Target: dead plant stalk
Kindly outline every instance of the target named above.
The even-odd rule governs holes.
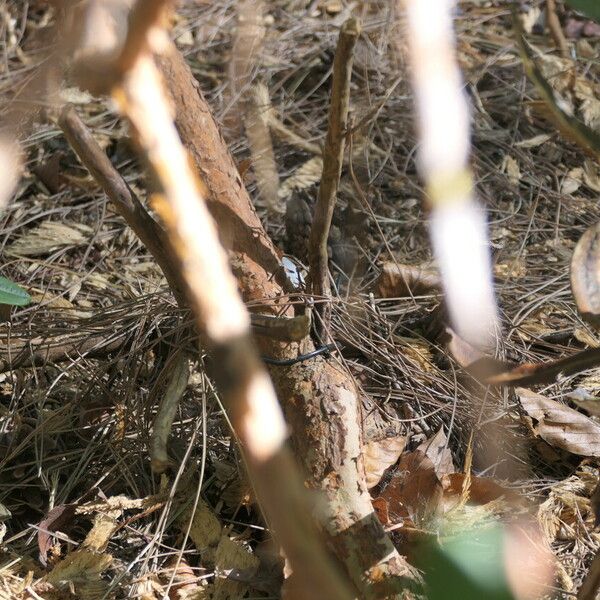
[[[325,298],[325,302],[317,302],[316,311],[319,316],[315,321],[318,334],[324,344],[330,342],[329,327],[331,316],[331,306],[327,300],[330,295],[330,289],[328,263],[328,238],[334,210],[343,162],[350,96],[350,84],[353,60],[353,52],[360,33],[360,24],[355,18],[350,18],[343,24],[336,49],[333,68],[331,100],[329,110],[328,127],[323,156],[323,168],[310,236],[309,245],[310,278],[313,294],[317,300]]]

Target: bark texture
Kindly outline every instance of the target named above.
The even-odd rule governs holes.
[[[245,302],[253,302],[281,297],[282,288],[286,285],[285,276],[277,252],[264,230],[208,105],[203,97],[198,84],[181,54],[172,48],[170,52],[158,57],[158,63],[176,108],[176,126],[207,188],[206,196],[209,209],[218,226],[221,242],[230,252],[230,261]],[[278,312],[274,306],[268,311],[264,307],[261,312]]]
[[[374,514],[366,487],[361,456],[360,395],[350,375],[327,360],[317,359],[290,367],[272,367],[271,372],[276,391],[292,427],[292,440],[305,469],[308,486],[325,494],[326,502],[319,503],[318,514],[332,548],[364,598],[400,597],[418,576],[397,552]],[[181,54],[173,48],[158,59],[160,67],[175,104],[177,129],[201,175],[209,208],[218,225],[222,240],[228,249],[242,295],[247,302],[263,304],[261,312],[276,311],[277,302],[285,303],[285,278],[276,249],[265,232],[199,87]],[[313,348],[310,341],[285,345],[263,337],[261,351],[278,358],[290,358]]]

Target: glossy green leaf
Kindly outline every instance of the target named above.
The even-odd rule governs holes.
[[[20,287],[6,278],[0,276],[0,304],[4,304],[16,306],[23,306],[28,305],[31,301],[29,294]]]
[[[567,4],[576,10],[580,12],[586,16],[600,23],[600,0],[566,0]]]

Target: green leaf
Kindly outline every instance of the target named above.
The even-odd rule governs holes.
[[[0,304],[6,304],[16,306],[23,306],[28,305],[31,301],[29,294],[20,287],[5,277],[0,276]]]
[[[427,548],[421,557],[420,567],[424,570],[429,600],[510,600],[514,600],[507,583],[504,571],[503,542],[503,532],[500,526],[492,526],[487,528],[476,529],[445,540],[441,545],[434,543]]]
[[[569,5],[576,10],[582,13],[586,16],[600,23],[600,4],[599,0],[565,0]]]

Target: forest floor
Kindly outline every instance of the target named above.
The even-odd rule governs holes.
[[[160,476],[152,472],[149,454],[151,428],[174,360],[193,341],[183,338],[189,316],[177,306],[157,265],[76,158],[56,121],[59,103],[72,102],[112,162],[141,199],[149,187],[130,144],[127,129],[108,102],[66,85],[38,111],[22,142],[28,161],[15,198],[0,217],[1,274],[20,284],[34,299],[30,306],[5,312],[0,329],[0,598],[162,598],[170,585],[183,598],[278,598],[281,562],[253,501],[231,431],[201,357],[193,367],[168,443],[172,467]],[[508,522],[519,511],[533,515],[558,561],[554,590],[567,597],[576,591],[600,545],[600,534],[594,530],[594,491],[599,478],[600,376],[594,369],[534,388],[537,393],[580,414],[590,453],[571,443],[568,430],[560,440],[545,436],[523,401],[532,390],[481,389],[464,377],[448,352],[437,324],[442,293],[433,285],[407,294],[380,284],[384,263],[432,267],[422,186],[415,168],[414,108],[400,27],[392,2],[269,0],[263,20],[264,36],[244,87],[260,93],[268,110],[276,176],[274,198],[260,192],[260,166],[252,165],[241,101],[229,82],[236,48],[236,3],[186,0],[179,9],[173,32],[216,116],[266,228],[286,256],[297,265],[306,265],[306,241],[321,170],[320,148],[325,137],[332,62],[340,26],[351,14],[361,16],[364,28],[355,52],[351,92],[351,124],[357,128],[348,147],[331,238],[332,277],[335,284],[334,336],[347,350],[332,356],[352,372],[364,394],[367,464],[375,472],[373,493],[381,519],[392,531],[404,516],[394,503],[411,505],[393,491],[398,457],[430,441],[445,458],[435,471],[446,501],[430,510],[407,511],[416,531],[432,537],[492,516]],[[569,278],[571,257],[578,238],[600,219],[600,166],[556,130],[524,72],[507,2],[461,1],[457,17],[459,59],[472,109],[473,161],[478,197],[487,211],[503,337],[499,355],[514,362],[544,362],[600,345],[600,335],[582,320],[573,301]],[[544,23],[543,2],[533,1],[522,12],[526,36],[546,77],[580,119],[594,129],[600,128],[600,28],[559,6],[571,58],[561,58]],[[39,69],[55,68],[43,35],[56,17],[43,1],[0,3],[1,37],[0,91],[4,116]],[[474,469],[469,497],[450,510],[452,495],[464,496],[465,462]],[[397,540],[410,556],[410,539]]]

